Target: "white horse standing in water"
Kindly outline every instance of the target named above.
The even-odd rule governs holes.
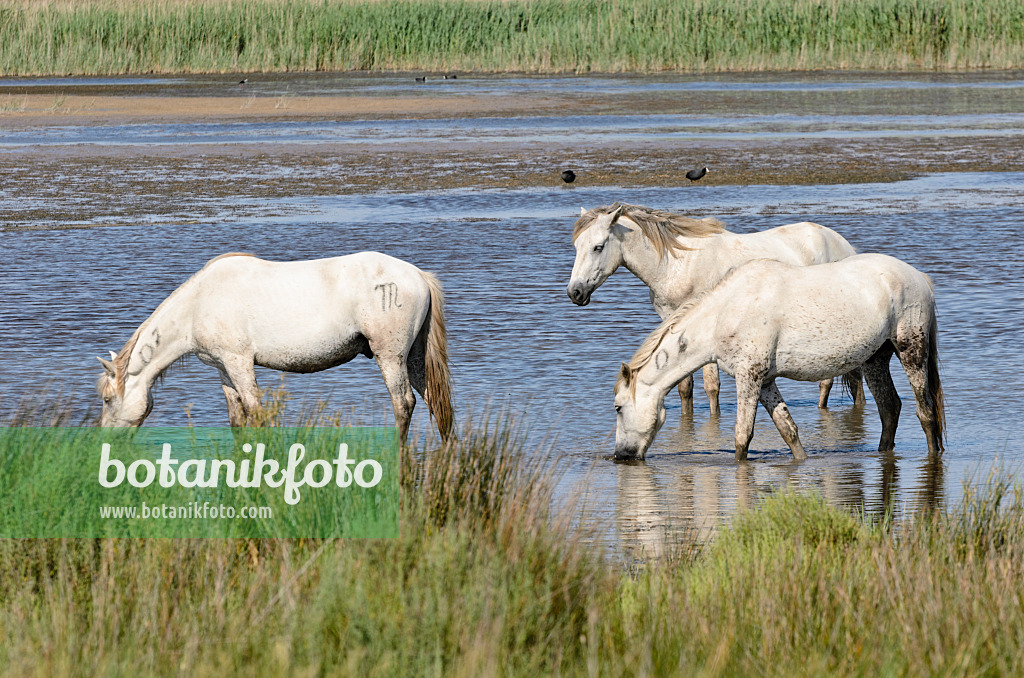
[[[771,259],[798,266],[826,263],[843,259],[857,252],[841,235],[830,229],[810,222],[795,223],[752,234],[735,234],[727,231],[717,219],[694,219],[670,212],[626,204],[615,204],[583,211],[574,226],[573,239],[577,254],[566,293],[578,306],[589,304],[592,293],[623,265],[649,287],[652,304],[663,321],[681,305],[712,288],[732,269],[753,259]],[[712,413],[719,413],[718,397],[720,386],[718,367],[713,361],[703,368],[703,380]],[[688,375],[678,386],[684,409],[692,411],[693,377]],[[864,397],[859,374],[856,370],[847,382],[857,404],[864,404]],[[826,408],[833,381],[827,378],[820,383],[819,407]]]
[[[111,352],[111,360],[100,358],[105,370],[96,386],[104,402],[100,426],[139,426],[152,409],[152,385],[177,360],[190,352],[219,371],[232,426],[241,426],[262,407],[253,365],[291,372],[308,373],[324,370],[350,361],[359,354],[375,358],[390,394],[401,439],[404,443],[415,404],[414,388],[423,396],[443,438],[449,435],[453,426],[443,292],[438,279],[408,263],[373,251],[311,261],[273,262],[234,252],[214,258],[169,296],[136,330],[118,355]]]
[[[806,458],[796,427],[774,380],[779,377],[811,382],[843,374],[860,365],[882,420],[880,451],[893,450],[901,403],[888,369],[894,351],[904,367],[917,402],[917,414],[924,430],[930,454],[941,452],[945,426],[942,389],[938,370],[937,327],[933,287],[928,277],[902,261],[885,255],[866,253],[828,264],[800,268],[764,259],[740,266],[710,291],[678,309],[647,338],[628,365],[623,363],[615,389],[615,408],[617,413],[616,458],[643,459],[665,419],[664,396],[684,377],[713,359],[737,381],[736,460],[745,460],[752,435],[758,400],[765,407],[796,459]]]

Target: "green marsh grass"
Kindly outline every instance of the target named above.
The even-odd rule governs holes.
[[[87,0],[75,3],[43,3],[23,0],[0,5],[0,75],[23,75],[289,71],[449,70],[499,72],[626,72],[833,69],[925,70],[1007,69],[1024,67],[1024,5],[1018,0],[611,0],[233,0],[131,2],[126,0]]]
[[[1008,476],[995,476],[966,493],[960,506],[878,522],[831,506],[815,495],[780,493],[740,514],[710,542],[665,550],[678,554],[631,567],[575,527],[573,512],[551,508],[557,479],[548,453],[524,448],[514,426],[482,422],[464,428],[457,444],[421,445],[403,451],[401,537],[388,540],[298,540],[196,539],[0,540],[0,673],[7,675],[348,675],[359,676],[622,675],[626,676],[1021,675],[1024,665],[1024,484]],[[267,402],[286,402],[279,392]]]

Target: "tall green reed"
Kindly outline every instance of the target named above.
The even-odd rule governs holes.
[[[152,3],[94,0],[75,4],[14,3],[0,8],[0,72],[7,75],[267,71],[433,70],[559,72],[625,72],[820,69],[949,69],[1016,68],[1024,65],[1024,5],[1014,0],[659,0],[382,0],[362,3],[333,0],[249,0],[185,3],[168,0]]]

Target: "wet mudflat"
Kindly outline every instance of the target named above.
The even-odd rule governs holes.
[[[1021,337],[1024,315],[1024,264],[1020,255],[1024,205],[1024,76],[1003,74],[988,76],[824,76],[689,78],[465,78],[416,90],[411,78],[275,78],[239,95],[229,79],[0,82],[0,338],[0,391],[8,403],[59,385],[85,414],[99,366],[93,356],[117,350],[159,302],[209,258],[227,251],[246,251],[272,259],[302,259],[374,248],[439,273],[447,289],[456,402],[461,416],[507,407],[525,425],[531,442],[549,441],[570,486],[578,484],[591,513],[625,544],[655,551],[663,535],[686,529],[708,530],[760,495],[788,486],[819,488],[832,501],[873,511],[910,510],[956,499],[963,481],[996,465],[1018,467],[1024,422]],[[949,442],[941,462],[929,462],[908,385],[894,360],[892,373],[904,403],[895,456],[874,452],[880,429],[872,401],[861,411],[834,392],[830,410],[816,409],[816,384],[780,383],[811,459],[795,465],[767,416],[760,412],[749,463],[738,467],[731,458],[734,397],[731,378],[723,378],[722,415],[711,417],[698,380],[694,416],[684,416],[670,396],[669,419],[644,465],[617,465],[605,460],[614,442],[611,391],[617,367],[658,323],[643,286],[623,270],[596,292],[591,306],[575,308],[564,293],[574,253],[569,237],[578,210],[619,200],[719,218],[740,233],[807,219],[835,228],[860,250],[895,254],[932,276],[936,284]],[[295,408],[327,399],[356,423],[389,423],[388,397],[373,361],[361,359],[323,374],[285,377]],[[157,390],[151,424],[221,425],[227,421],[216,373],[195,361],[173,371]],[[66,107],[71,96],[106,102],[102,114]],[[192,112],[197,97],[229,100],[207,116]],[[713,173],[691,186],[682,173],[707,164]],[[557,172],[572,166],[580,178],[563,186]],[[275,386],[279,375],[262,369],[261,384]],[[136,107],[137,100],[163,99],[161,108]],[[57,99],[53,110],[31,109],[41,99]],[[426,431],[425,408],[419,407],[416,425]],[[423,99],[414,113],[401,102]]]

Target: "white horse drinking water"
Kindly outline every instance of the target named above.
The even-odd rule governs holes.
[[[726,231],[722,223],[714,219],[694,219],[670,212],[632,205],[617,203],[584,211],[574,225],[573,239],[577,254],[567,292],[576,305],[588,305],[592,293],[623,265],[649,287],[651,301],[663,321],[681,305],[715,286],[727,272],[744,263],[756,259],[771,259],[798,266],[826,263],[843,259],[857,252],[841,235],[830,229],[810,222],[795,223],[752,234],[737,234]],[[712,414],[719,412],[718,398],[720,383],[717,364],[711,362],[703,368],[703,379]],[[692,375],[680,381],[679,391],[685,409],[692,411]],[[857,404],[863,404],[864,398],[859,374],[855,371],[848,383]],[[819,407],[826,407],[833,381],[829,378],[820,383]]]
[[[893,450],[901,403],[889,373],[889,362],[894,351],[904,367],[917,402],[917,414],[924,430],[930,454],[941,451],[944,432],[943,395],[938,371],[937,330],[934,296],[930,278],[902,261],[881,254],[863,254],[832,263],[802,268],[763,259],[738,267],[710,291],[678,309],[647,338],[628,365],[624,363],[614,390],[617,419],[615,458],[643,459],[665,418],[664,397],[682,378],[713,360],[736,379],[737,397],[735,452],[737,460],[745,460],[752,435],[758,400],[766,408],[795,458],[806,458],[796,427],[774,381],[778,376],[811,382],[846,373],[860,365],[875,400],[882,423],[879,451]]]
[[[453,425],[443,295],[438,279],[408,263],[373,251],[339,257],[309,261],[273,262],[242,254],[226,254],[212,259],[157,307],[111,360],[100,358],[105,370],[96,386],[103,400],[101,426],[139,426],[152,409],[152,387],[156,379],[179,358],[190,353],[219,371],[232,426],[243,426],[262,406],[253,365],[308,374],[348,362],[359,354],[375,358],[390,394],[401,439],[404,443],[415,404],[414,388],[423,396],[443,438],[449,435]]]

